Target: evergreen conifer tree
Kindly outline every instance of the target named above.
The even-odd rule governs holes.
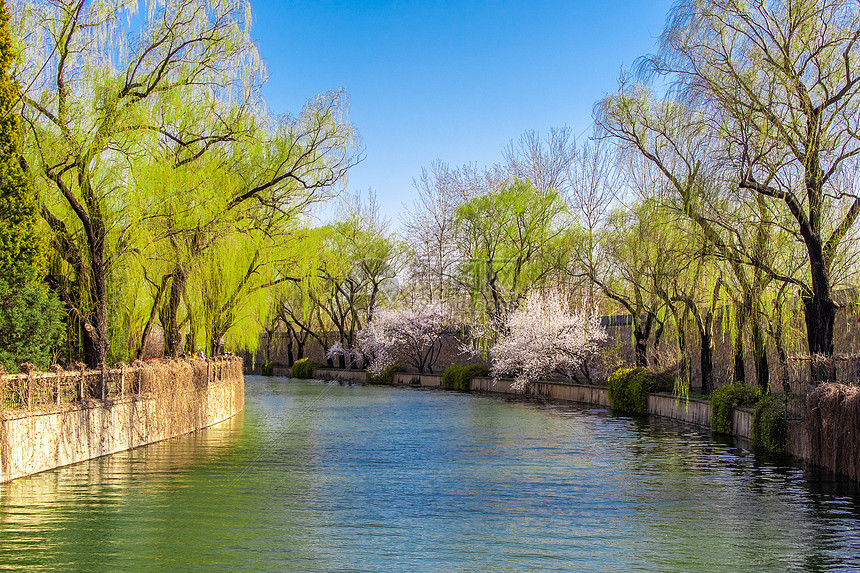
[[[21,166],[21,119],[18,113],[19,87],[9,75],[16,56],[8,24],[10,15],[4,0],[0,0],[0,364],[10,371],[16,371],[19,363],[27,361],[45,367],[50,362],[52,350],[62,334],[61,310],[59,301],[49,293],[42,281],[46,265],[46,256],[44,242],[37,231],[38,201],[34,190]]]

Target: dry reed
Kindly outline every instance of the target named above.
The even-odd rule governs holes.
[[[809,441],[811,463],[848,476],[856,480],[860,480],[860,387],[831,383],[820,385],[807,396],[805,426],[805,431]]]

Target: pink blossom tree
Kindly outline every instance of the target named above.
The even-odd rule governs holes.
[[[366,358],[369,364],[368,369],[373,375],[378,375],[396,364],[408,365],[416,368],[419,373],[432,372],[433,367],[439,356],[444,328],[444,319],[447,315],[446,306],[439,302],[420,304],[412,308],[385,308],[377,309],[369,323],[357,334],[358,346],[354,349],[347,349],[339,345],[331,347],[326,357],[343,356],[358,362],[357,357]]]
[[[608,337],[597,316],[588,316],[583,309],[572,309],[564,296],[557,292],[544,293],[533,292],[501,323],[495,344],[489,349],[492,363],[491,372],[495,380],[507,376],[514,376],[514,388],[523,391],[532,383],[540,378],[555,372],[563,373],[570,376],[579,371],[587,371],[588,361],[597,355],[600,345]]]

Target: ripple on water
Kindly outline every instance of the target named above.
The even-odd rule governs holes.
[[[466,395],[369,387],[354,388],[249,376],[246,385],[246,409],[242,416],[196,434],[0,485],[0,570],[264,571],[594,571],[828,571],[860,569],[860,498],[857,488],[829,476],[761,461],[744,449],[710,441],[708,436],[683,425],[610,416],[605,410],[515,402]]]

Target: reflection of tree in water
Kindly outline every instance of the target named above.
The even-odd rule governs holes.
[[[635,509],[633,516],[642,538],[655,540],[642,555],[647,560],[653,560],[661,570],[796,570],[821,570],[845,563],[860,554],[854,537],[844,532],[860,530],[857,508],[857,488],[844,488],[845,484],[833,479],[822,489],[812,474],[790,464],[790,459],[765,457],[738,447],[728,439],[710,439],[706,430],[700,432],[680,424],[640,417],[626,420],[632,433],[624,445],[630,455],[623,463],[635,477],[628,494]]]

